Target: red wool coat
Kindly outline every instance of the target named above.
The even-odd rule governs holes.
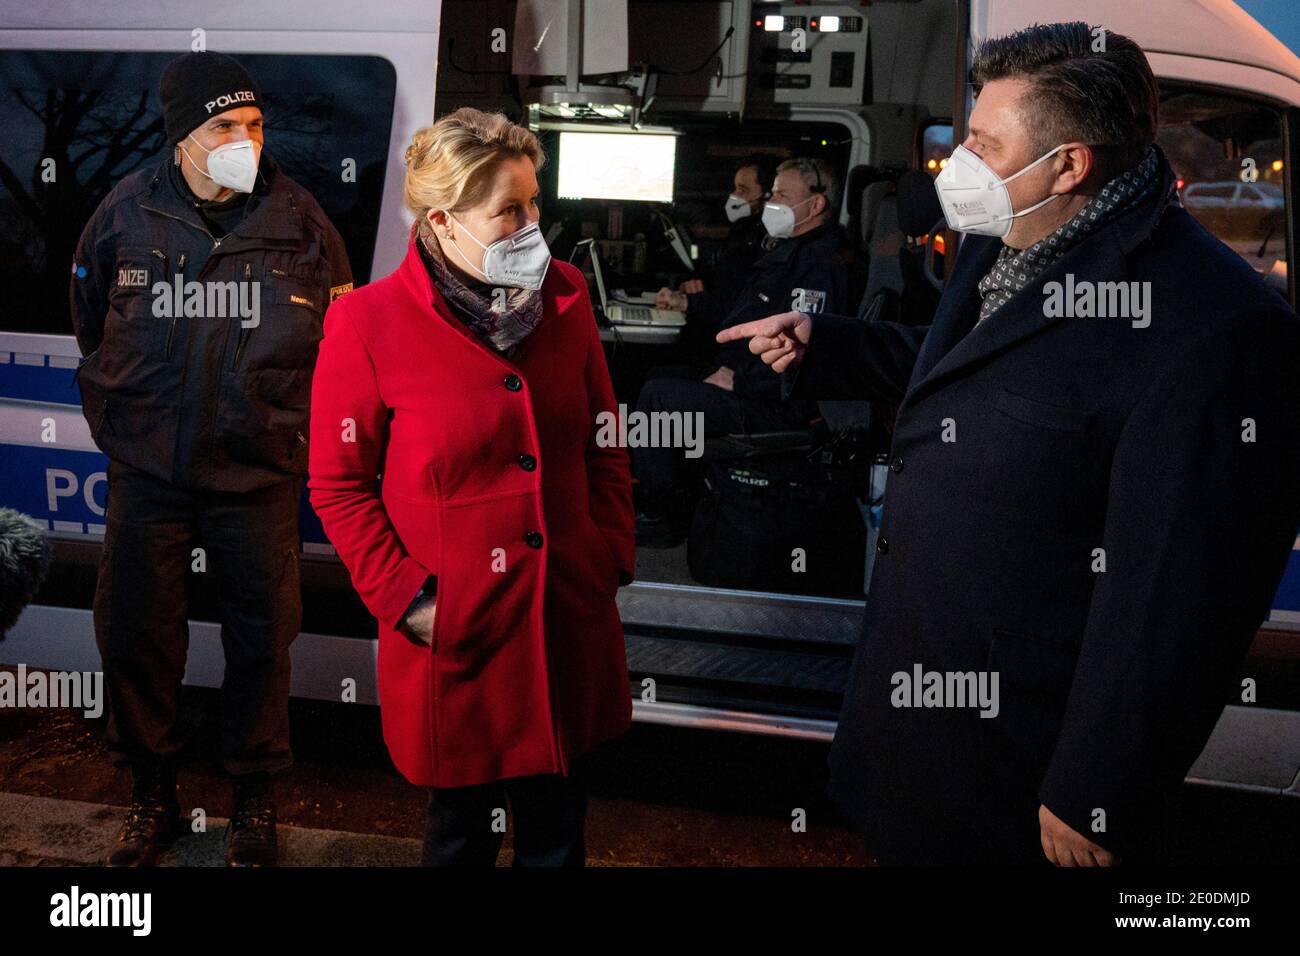
[[[379,622],[378,682],[384,740],[398,769],[415,785],[451,788],[522,775],[568,772],[569,761],[630,727],[631,699],[616,592],[634,577],[635,553],[630,471],[626,449],[596,446],[597,414],[617,409],[585,281],[574,266],[553,260],[543,284],[544,319],[509,361],[484,344],[454,315],[434,286],[413,240],[400,267],[392,274],[337,299],[328,309],[313,385],[308,484],[311,502],[362,599]],[[430,573],[438,578],[432,647],[414,644],[394,628]]]

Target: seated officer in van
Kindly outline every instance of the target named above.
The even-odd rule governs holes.
[[[109,698],[108,746],[115,765],[131,767],[134,794],[108,865],[151,865],[166,842],[183,830],[176,790],[177,714],[188,643],[186,584],[190,571],[216,575],[226,662],[220,718],[223,764],[235,784],[226,862],[234,866],[275,863],[275,811],[268,777],[291,764],[288,718],[289,646],[300,626],[298,511],[307,458],[308,401],[328,301],[351,288],[352,278],[341,236],[309,193],[279,170],[263,147],[261,96],[251,76],[233,58],[207,51],[178,56],[163,71],[160,90],[166,137],[173,150],[157,168],[140,170],[122,179],[95,211],[80,237],[71,276],[71,319],[84,360],[78,371],[85,416],[96,444],[109,457],[106,531],[94,602],[94,622]]]
[[[776,165],[773,158],[761,155],[745,158],[734,172],[732,192],[725,199],[724,210],[729,223],[728,235],[713,264],[701,276],[684,280],[676,293],[666,287],[660,289],[656,299],[656,307],[686,311],[689,320],[702,319],[713,328],[708,335],[710,346],[717,330],[718,320],[730,311],[730,305],[743,288],[749,270],[757,259],[773,248],[777,240],[770,236],[763,224],[762,214],[767,201],[771,196]]]
[[[855,312],[862,291],[864,270],[846,235],[834,218],[839,206],[839,184],[830,165],[823,159],[799,158],[784,161],[776,171],[771,201],[765,204],[761,220],[776,245],[751,266],[728,311],[717,320],[719,330],[746,323],[786,308],[805,313]],[[654,369],[640,391],[636,410],[651,414],[655,412],[702,413],[705,438],[731,433],[800,428],[816,415],[815,401],[782,399],[780,378],[741,342],[720,348],[711,367]],[[684,537],[694,492],[682,482],[683,449],[656,447],[632,447],[633,470],[642,486],[637,543],[648,547],[672,547]]]

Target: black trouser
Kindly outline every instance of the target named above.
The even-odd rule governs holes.
[[[301,481],[295,478],[247,493],[186,490],[120,462],[109,460],[106,531],[94,603],[94,622],[109,698],[107,743],[117,766],[174,758],[181,745],[176,721],[188,647],[186,575],[199,572],[214,576],[219,596],[225,671],[220,707],[220,739],[224,768],[231,774],[274,772],[292,764],[288,725],[289,647],[301,624],[297,521]]]
[[[786,401],[745,396],[702,381],[717,368],[706,369],[702,366],[661,366],[650,371],[638,397],[636,410],[648,414],[658,411],[668,412],[703,413],[704,437],[799,428],[807,424],[816,414],[816,403],[805,400]],[[661,502],[672,492],[681,490],[684,473],[691,462],[680,448],[632,447],[630,451],[633,471],[642,486],[645,502]]]
[[[422,862],[424,866],[494,866],[504,837],[502,826],[508,796],[512,818],[514,866],[585,866],[584,828],[587,804],[588,755],[569,762],[570,775],[542,774],[456,788],[430,788]]]

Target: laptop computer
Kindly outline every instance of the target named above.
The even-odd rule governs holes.
[[[577,243],[570,257],[570,262],[579,261],[590,262],[591,268],[601,309],[606,318],[613,324],[680,327],[686,325],[686,314],[680,311],[655,308],[626,301],[615,300],[612,304],[608,299],[595,239],[583,239]]]

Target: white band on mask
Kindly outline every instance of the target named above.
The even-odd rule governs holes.
[[[475,267],[453,239],[449,240],[464,262],[487,282],[495,285],[536,290],[541,288],[551,259],[550,253],[538,223],[534,222],[488,245],[483,243],[446,209],[445,214],[464,229],[467,235],[484,250],[483,268]]]
[[[762,215],[762,222],[769,234],[775,238],[789,238],[798,225],[813,218],[812,214],[796,221],[793,209],[809,202],[816,196],[810,196],[804,200],[791,206],[775,203],[766,203]]]

